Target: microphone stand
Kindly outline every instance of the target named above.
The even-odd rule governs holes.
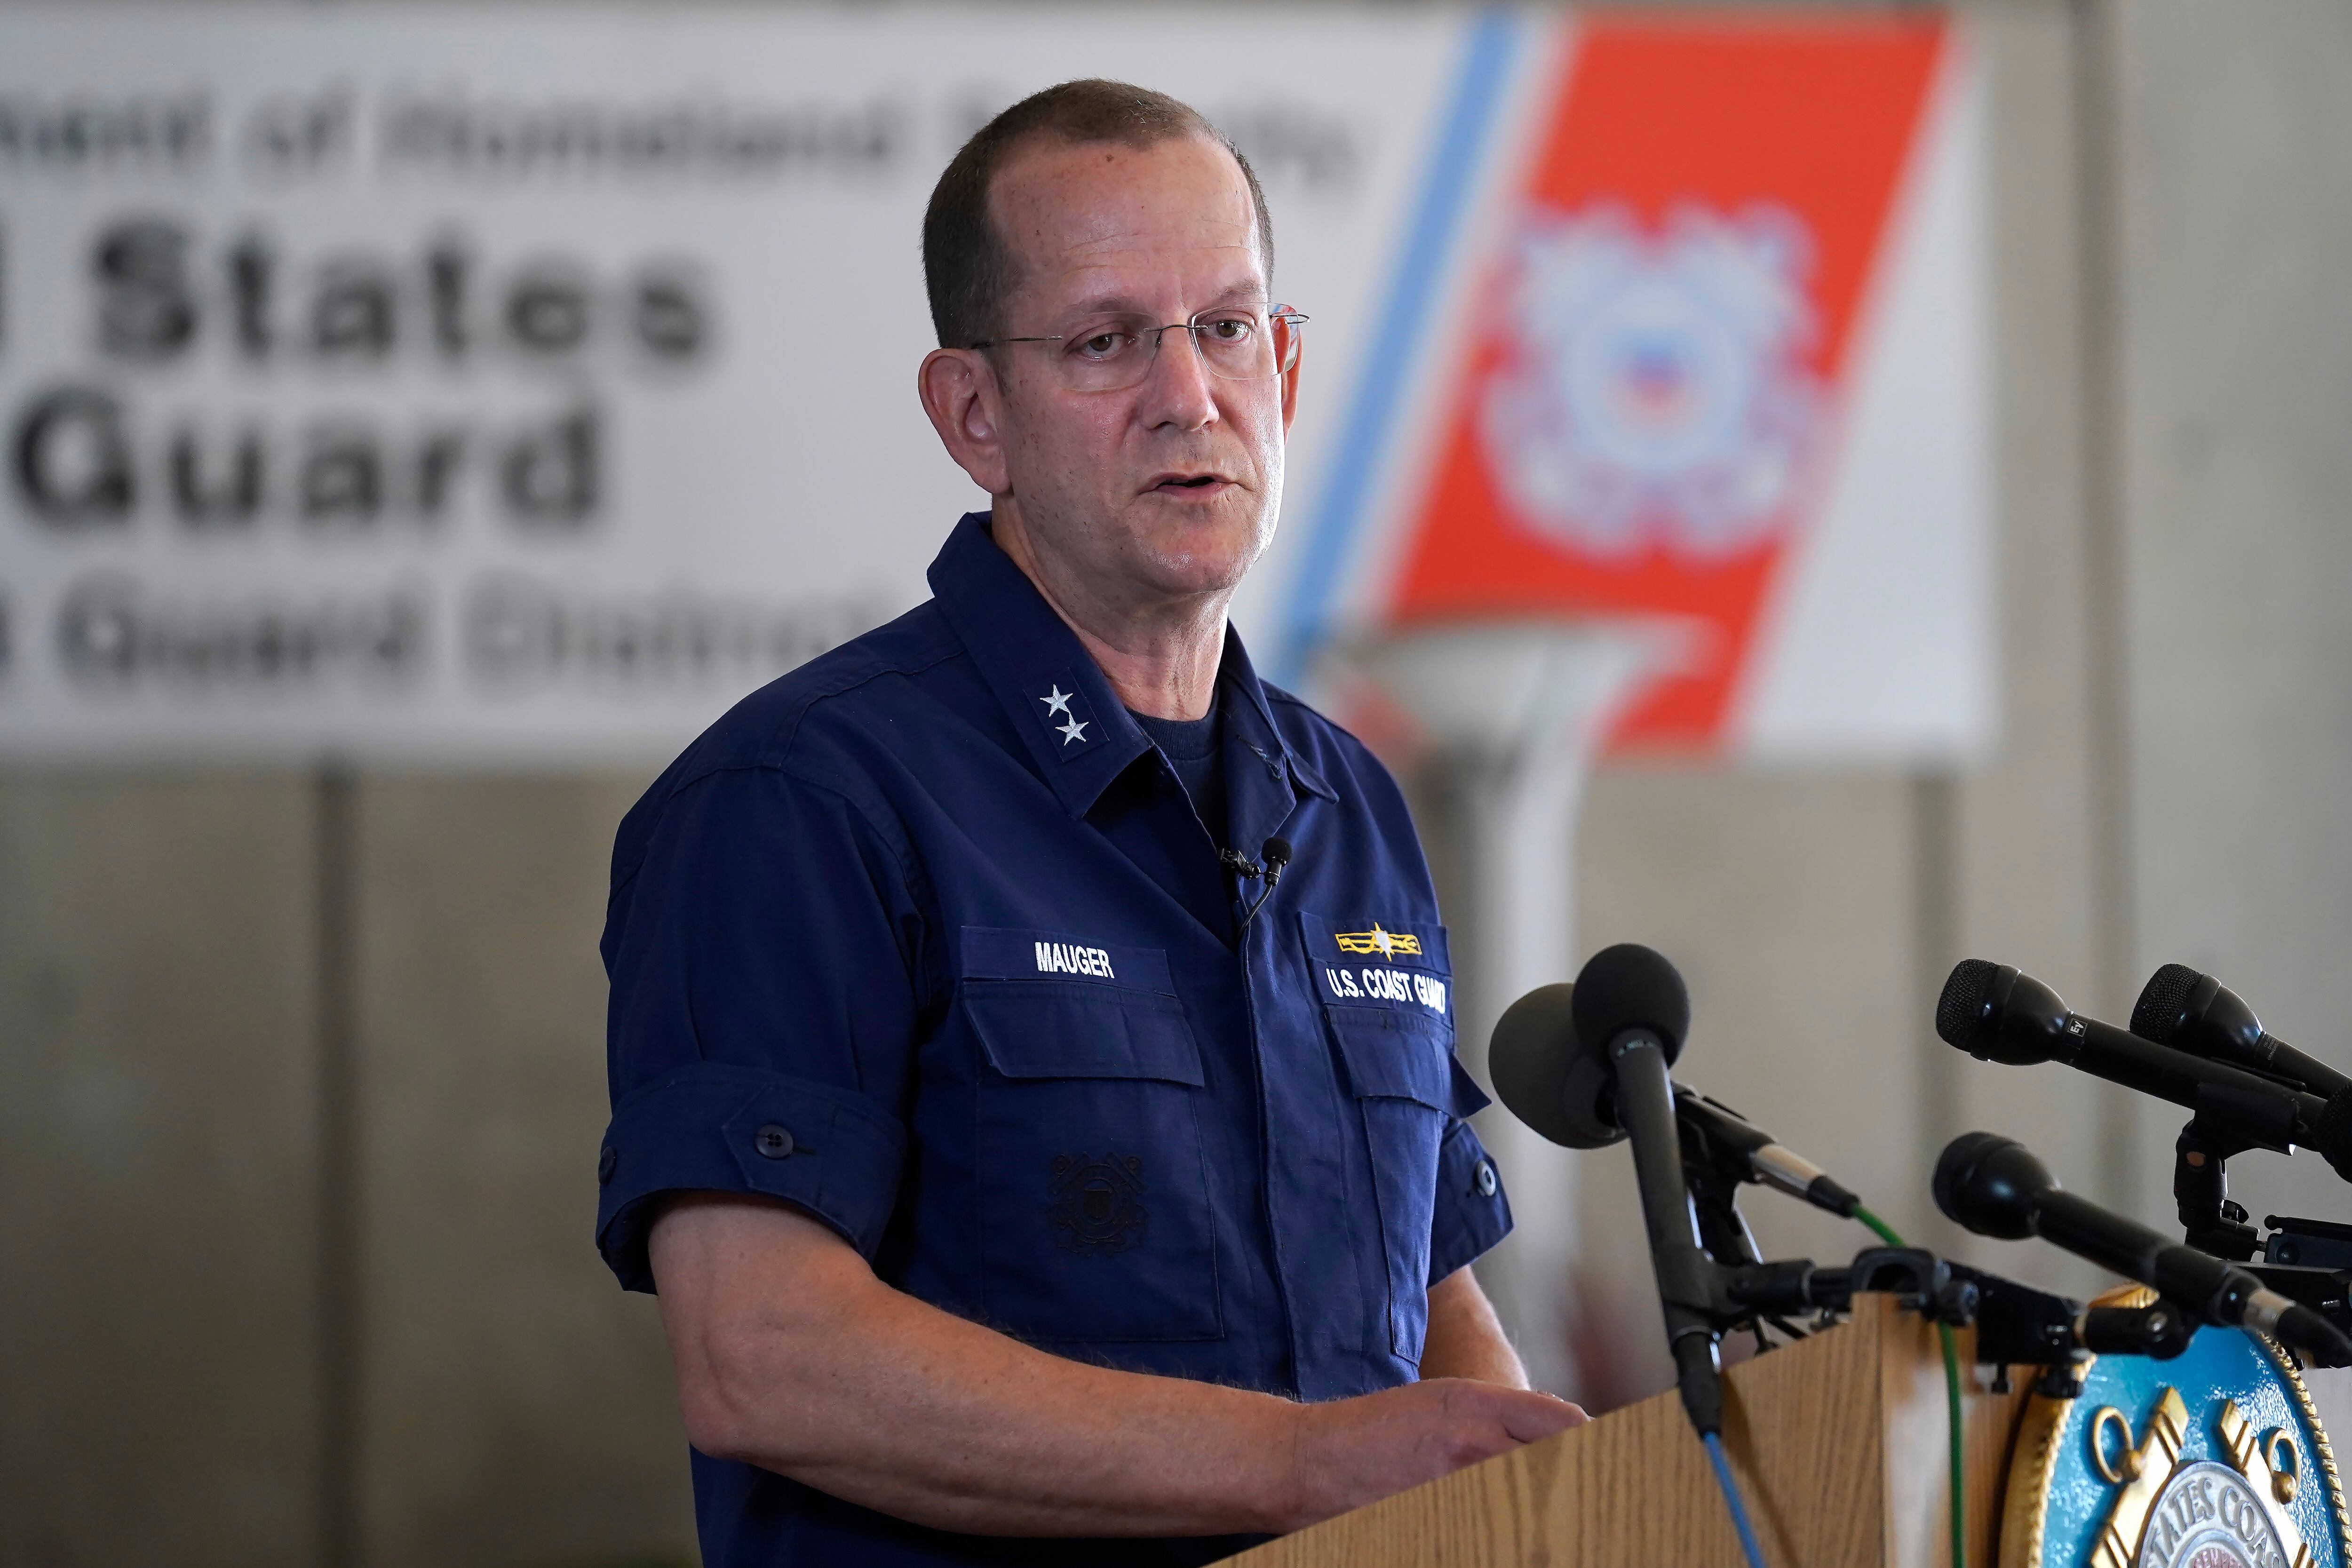
[[[1713,1274],[1706,1314],[1716,1335],[1753,1332],[1760,1353],[1773,1348],[1761,1331],[1767,1323],[1793,1339],[1800,1334],[1784,1317],[1808,1311],[1831,1316],[1847,1313],[1857,1292],[1891,1292],[1900,1307],[1935,1321],[1977,1328],[1973,1361],[1995,1369],[1992,1392],[2007,1394],[2011,1366],[2036,1367],[2035,1390],[2049,1397],[2072,1398],[2081,1392],[2080,1364],[2088,1354],[2135,1354],[2167,1360],[2185,1351],[2196,1326],[2192,1316],[2164,1301],[2139,1308],[2091,1308],[1977,1268],[1944,1260],[1926,1249],[1878,1247],[1863,1249],[1843,1268],[1820,1267],[1805,1258],[1764,1262],[1738,1203],[1738,1189],[1752,1181],[1744,1156],[1707,1137],[1702,1128],[1686,1118],[1679,1130],[1684,1175],[1699,1243]],[[2352,1226],[2342,1226],[2336,1244],[2352,1256]]]
[[[1722,1405],[1717,1344],[1722,1331],[1722,1264],[1701,1249],[1684,1184],[1679,1122],[1673,1102],[1667,1060],[1659,1035],[1644,1026],[1624,1030],[1609,1047],[1616,1061],[1616,1112],[1630,1136],[1649,1247],[1682,1402],[1695,1429],[1704,1436],[1721,1432]]]
[[[2187,1244],[2215,1257],[2240,1262],[2251,1260],[2261,1247],[2261,1235],[2247,1222],[2248,1211],[2227,1196],[2226,1160],[2253,1147],[2248,1141],[2215,1124],[2200,1112],[2185,1124],[2177,1142],[2173,1187],[2179,1219],[2183,1226]]]
[[[2177,1141],[2173,1185],[2177,1212],[2188,1245],[2214,1257],[2242,1264],[2269,1289],[2317,1311],[2338,1329],[2352,1334],[2352,1228],[2330,1222],[2280,1215],[2264,1216],[2273,1233],[2267,1240],[2249,1222],[2248,1210],[2228,1197],[2227,1160],[2256,1145],[2200,1111],[2185,1124]]]
[[[1685,1189],[1693,1210],[1700,1247],[1717,1264],[1738,1266],[1761,1262],[1760,1253],[1738,1203],[1738,1189],[1753,1180],[1750,1164],[1745,1152],[1725,1147],[1690,1117],[1677,1117]]]
[[[1846,1268],[1822,1268],[1804,1258],[1717,1269],[1723,1302],[1716,1316],[1723,1332],[1786,1312],[1811,1310],[1833,1314],[1849,1311],[1853,1295],[1868,1292],[1892,1293],[1901,1309],[1918,1312],[1927,1321],[1978,1329],[1973,1360],[1997,1369],[1993,1391],[2008,1393],[2011,1365],[2038,1366],[2037,1393],[2069,1399],[2081,1393],[2080,1364],[2090,1354],[2132,1354],[2168,1360],[2186,1350],[2197,1326],[2194,1317],[2167,1300],[2136,1308],[2094,1308],[1967,1266],[1949,1262],[1925,1249],[1882,1247],[1861,1250]]]

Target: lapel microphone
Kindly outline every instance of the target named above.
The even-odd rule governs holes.
[[[1286,839],[1277,836],[1267,838],[1262,847],[1260,859],[1253,860],[1232,847],[1220,850],[1220,862],[1223,867],[1243,879],[1263,879],[1263,889],[1245,911],[1240,927],[1244,931],[1277,885],[1283,871],[1294,858],[1293,847]]]

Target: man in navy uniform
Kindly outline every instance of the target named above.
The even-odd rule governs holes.
[[[931,601],[764,688],[709,729],[652,787],[619,829],[605,937],[613,1117],[600,1156],[599,1248],[626,1288],[657,1290],[680,1385],[705,1560],[711,1564],[1203,1562],[1563,1429],[1583,1415],[1527,1383],[1468,1266],[1510,1226],[1496,1169],[1464,1119],[1486,1101],[1454,1056],[1454,1001],[1444,931],[1408,812],[1390,776],[1356,740],[1255,674],[1225,607],[1276,528],[1304,318],[1276,302],[1265,198],[1243,158],[1176,100],[1121,84],[1083,80],[1029,98],[978,132],[941,176],[923,225],[926,279],[940,346],[919,367],[920,401],[950,456],[992,499],[957,523],[929,571]]]

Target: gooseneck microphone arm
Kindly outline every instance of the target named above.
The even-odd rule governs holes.
[[[1722,1404],[1713,1307],[1715,1266],[1698,1246],[1685,1188],[1672,1089],[1662,1041],[1650,1031],[1635,1029],[1623,1032],[1609,1047],[1617,1072],[1619,1112],[1632,1142],[1643,1218],[1683,1404],[1696,1429],[1702,1433],[1720,1431]]]

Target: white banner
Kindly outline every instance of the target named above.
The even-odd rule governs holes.
[[[917,247],[921,207],[953,148],[993,110],[1047,82],[1096,73],[1145,81],[1202,107],[1253,155],[1276,211],[1281,299],[1308,311],[1307,391],[1292,452],[1294,514],[1328,441],[1466,25],[1449,13],[819,9],[760,14],[456,9],[239,12],[106,9],[0,14],[0,755],[21,757],[305,757],[505,762],[657,760],[773,674],[920,601],[923,568],[959,512],[985,502],[941,453],[914,398],[914,368],[932,342]]]
[[[1728,759],[1954,762],[1981,753],[1995,727],[1980,96],[1964,38],[1934,16],[1685,19],[1507,10],[989,8],[129,10],[0,12],[0,758],[350,757],[520,764],[658,760],[764,680],[923,598],[923,569],[959,512],[985,502],[939,449],[912,388],[931,338],[918,257],[921,209],[953,149],[995,110],[1049,82],[1096,74],[1141,80],[1202,107],[1253,157],[1275,211],[1278,299],[1311,315],[1281,534],[1234,606],[1263,667],[1297,684],[1320,639],[1462,620],[1628,619],[1675,627],[1681,652],[1620,727],[1622,743]]]

